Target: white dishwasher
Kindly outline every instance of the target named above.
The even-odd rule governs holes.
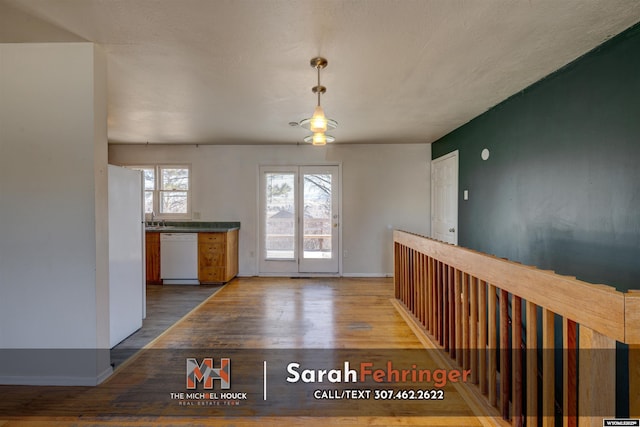
[[[197,233],[160,233],[160,246],[161,260],[160,271],[163,284],[174,284],[199,285],[197,260],[198,256],[198,237]]]

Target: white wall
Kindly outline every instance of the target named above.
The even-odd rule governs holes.
[[[95,349],[108,348],[108,298],[108,272],[107,195],[106,86],[103,54],[91,43],[59,43],[55,44],[0,44],[0,350],[0,383],[67,384],[89,384],[97,382],[110,372],[108,356]],[[86,349],[68,352],[30,351],[19,353],[5,349]]]
[[[258,273],[256,256],[258,209],[257,205],[258,165],[287,165],[329,163],[342,164],[343,212],[342,216],[343,248],[349,254],[343,261],[343,275],[348,276],[381,276],[393,274],[392,243],[392,229],[397,228],[428,234],[430,225],[430,144],[384,145],[336,145],[321,148],[304,145],[296,146],[226,146],[222,145],[196,146],[109,145],[109,162],[116,164],[175,163],[188,163],[192,165],[192,211],[200,213],[202,221],[241,221],[239,243],[240,275],[254,275]]]

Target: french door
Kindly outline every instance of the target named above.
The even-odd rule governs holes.
[[[340,187],[339,165],[324,166],[260,166],[260,190],[259,265],[260,273],[275,274],[322,273],[337,274],[339,270],[339,241],[340,220],[339,191]]]

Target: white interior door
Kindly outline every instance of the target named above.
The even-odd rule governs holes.
[[[432,238],[457,245],[458,243],[458,152],[457,150],[432,161],[431,166],[431,184],[432,188],[431,195],[431,222]]]
[[[340,215],[339,204],[339,167],[334,165],[327,166],[304,166],[270,167],[264,166],[260,168],[260,205],[259,268],[261,274],[277,274],[322,273],[337,274],[339,270]]]

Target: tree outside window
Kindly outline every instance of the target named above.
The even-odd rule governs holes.
[[[128,166],[132,169],[143,171],[144,183],[144,193],[145,213],[149,215],[153,213],[154,217],[160,218],[175,219],[190,218],[190,167],[187,165],[150,165],[146,166]]]

